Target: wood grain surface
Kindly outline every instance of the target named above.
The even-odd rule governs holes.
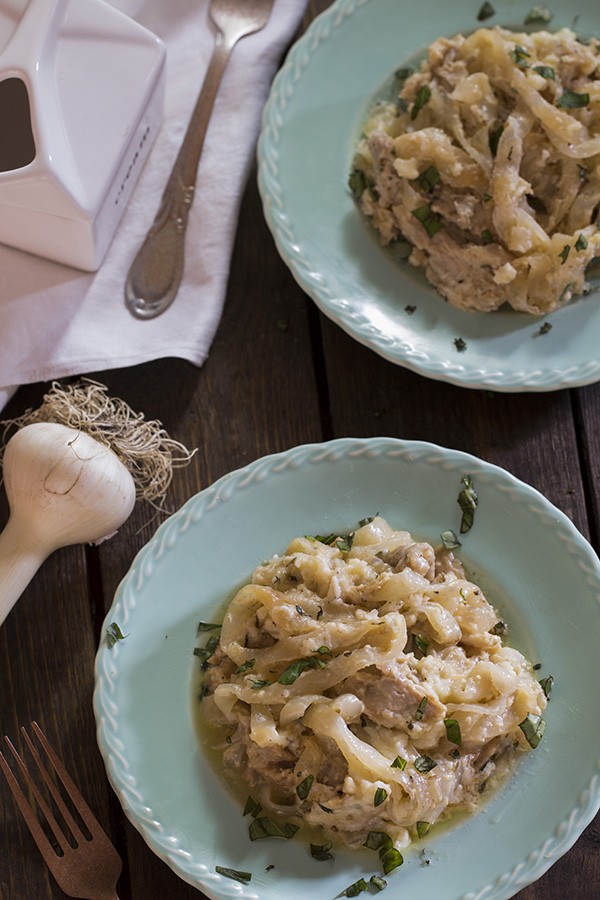
[[[532,485],[565,512],[598,551],[600,500],[600,386],[545,394],[503,394],[463,389],[426,379],[387,362],[353,340],[322,315],[298,287],[280,259],[265,224],[253,172],[243,201],[224,314],[207,362],[201,369],[172,358],[127,369],[89,374],[150,418],[159,418],[173,438],[199,450],[190,466],[177,472],[168,496],[172,511],[223,474],[266,454],[304,443],[346,436],[389,436],[430,441],[463,450],[501,466]],[[96,742],[92,709],[93,665],[101,624],[118,583],[161,521],[147,505],[140,504],[115,538],[96,547],[61,548],[47,560],[0,631],[0,732],[17,739],[20,724],[39,721],[123,856],[124,868],[118,891],[122,900],[184,900],[204,896],[181,880],[151,852],[125,817],[108,783]],[[51,879],[3,781],[0,785],[0,900],[47,900],[64,896]],[[536,883],[518,893],[519,900],[589,900],[600,895],[600,820],[598,816],[567,854]],[[39,403],[48,384],[21,387],[2,415],[8,419]],[[309,3],[307,21],[328,2]],[[6,501],[2,499],[0,526],[7,520]]]

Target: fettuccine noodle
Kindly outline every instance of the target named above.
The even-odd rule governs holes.
[[[531,727],[539,739],[546,696],[528,661],[518,651],[503,644],[504,624],[450,550],[413,540],[408,532],[394,530],[378,516],[349,536],[320,538],[299,537],[291,542],[286,553],[255,569],[250,583],[237,592],[226,613],[218,644],[206,664],[202,710],[207,722],[218,729],[224,766],[243,777],[255,802],[274,820],[322,827],[328,836],[352,847],[363,844],[372,832],[385,832],[399,851],[420,831],[458,809],[473,809],[488,781],[515,755],[532,747]]]

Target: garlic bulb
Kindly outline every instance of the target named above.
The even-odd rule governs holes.
[[[22,427],[9,441],[5,450],[3,463],[5,488],[10,508],[10,519],[0,538],[0,625],[43,561],[57,548],[77,543],[96,542],[112,535],[131,513],[135,503],[135,485],[131,473],[110,449],[85,433],[57,423],[39,422]]]

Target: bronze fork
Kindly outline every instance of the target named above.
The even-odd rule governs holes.
[[[86,803],[37,723],[33,722],[32,727],[37,739],[80,818],[87,835],[76,821],[25,728],[20,729],[42,780],[45,784],[64,823],[64,828],[59,825],[51,808],[42,795],[25,762],[6,735],[4,739],[16,762],[23,781],[32,793],[39,811],[45,820],[46,828],[42,826],[35,808],[28,800],[4,755],[0,751],[0,765],[21,812],[44,859],[59,886],[68,896],[93,900],[119,900],[116,890],[116,885],[122,866],[120,857]],[[48,830],[53,834],[56,846],[52,844],[47,835]]]

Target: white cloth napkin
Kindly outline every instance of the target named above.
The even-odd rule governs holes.
[[[222,312],[240,201],[252,162],[262,109],[275,71],[283,53],[299,25],[305,6],[304,0],[277,0],[266,28],[241,40],[235,47],[223,77],[200,162],[196,195],[188,226],[184,280],[174,304],[156,320],[137,320],[125,309],[123,291],[127,270],[154,216],[207,67],[214,41],[214,31],[208,18],[208,0],[111,0],[112,4],[164,39],[167,48],[165,113],[163,124],[101,269],[95,274],[86,273],[0,245],[0,410],[19,385],[105,369],[123,367],[163,357],[181,357],[199,366],[205,361]]]

